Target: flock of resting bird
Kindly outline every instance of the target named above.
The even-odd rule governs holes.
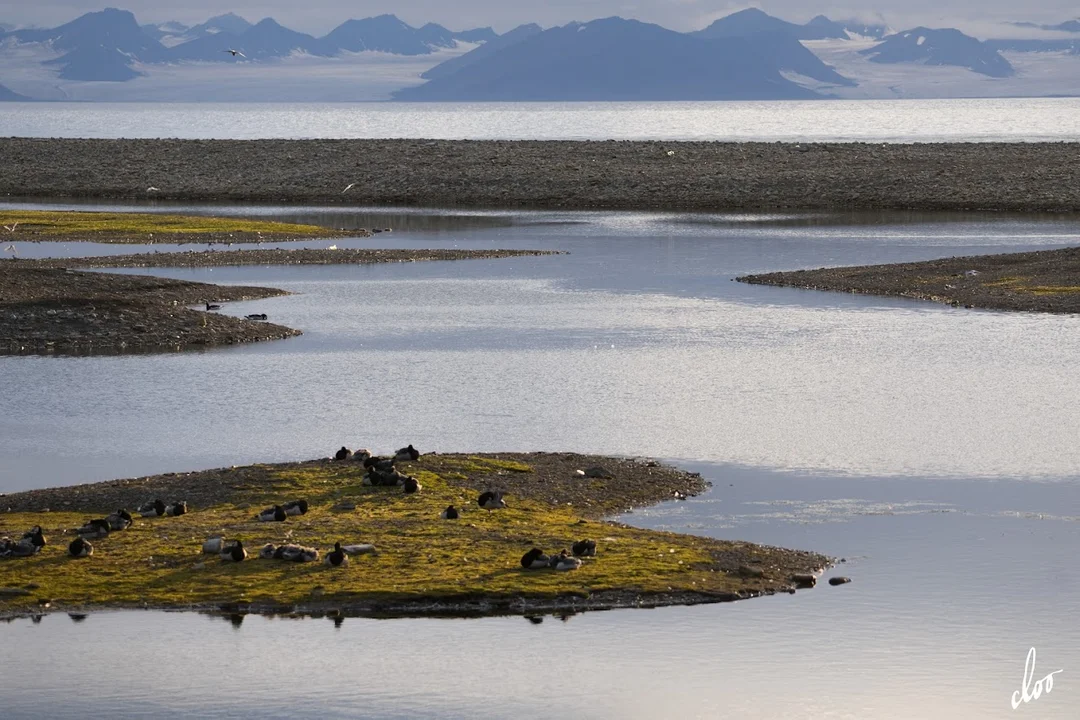
[[[388,457],[375,457],[367,450],[352,451],[344,446],[335,453],[333,460],[361,462],[366,470],[361,483],[368,486],[400,486],[406,494],[418,493],[423,488],[416,479],[399,471],[394,463],[419,460],[420,454],[411,444]],[[90,520],[75,531],[78,537],[68,544],[68,554],[74,558],[87,558],[95,552],[89,540],[105,538],[112,533],[125,530],[133,524],[133,516],[124,508],[103,518]],[[577,569],[582,565],[581,557],[596,556],[596,541],[586,539],[573,543],[571,549],[550,555],[535,546],[521,558],[520,563],[525,570],[553,569],[563,571]],[[38,554],[47,543],[41,527],[35,526],[16,541],[8,537],[0,538],[0,558],[27,557]],[[316,562],[321,555],[317,548],[289,543],[281,545],[267,543],[258,552],[259,558],[299,562]],[[218,555],[222,561],[241,562],[249,556],[240,539],[228,540],[218,534],[206,540],[202,546],[202,553]],[[307,500],[298,499],[260,511],[254,519],[264,522],[283,522],[289,517],[307,514],[309,507]],[[181,516],[189,511],[184,500],[169,503],[156,499],[138,507],[136,511],[143,518]],[[325,563],[334,567],[348,566],[349,556],[376,552],[373,544],[344,544],[336,542],[333,550],[326,553]],[[484,491],[477,499],[478,507],[487,510],[496,510],[508,507],[500,491]],[[451,504],[439,516],[446,520],[459,520],[460,512]]]

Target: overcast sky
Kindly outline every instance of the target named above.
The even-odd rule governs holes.
[[[1080,7],[1075,0],[965,0],[876,0],[872,3],[837,0],[821,0],[821,4],[805,0],[761,0],[757,2],[730,2],[726,0],[531,0],[458,0],[454,2],[426,0],[213,0],[186,0],[182,5],[161,0],[115,0],[111,4],[133,11],[140,22],[159,22],[173,19],[193,25],[211,16],[231,10],[253,22],[269,16],[294,29],[320,36],[348,18],[358,18],[391,12],[413,25],[435,21],[455,30],[491,24],[499,33],[525,22],[535,22],[549,26],[616,15],[657,23],[676,30],[700,29],[718,17],[752,5],[789,20],[802,22],[821,12],[835,19],[883,17],[896,30],[922,25],[933,27],[960,27],[981,34],[991,33],[995,24],[1011,20],[1058,22],[1080,16]],[[0,0],[0,22],[56,26],[88,11],[100,10],[104,4],[87,0]]]

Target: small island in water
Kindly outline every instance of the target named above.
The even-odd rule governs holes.
[[[146,608],[236,612],[412,616],[526,613],[723,602],[807,587],[831,560],[820,554],[631,527],[603,519],[632,508],[701,493],[708,485],[701,477],[654,461],[562,453],[406,454],[393,463],[342,449],[336,459],[216,469],[0,495],[0,534],[26,550],[0,559],[0,616],[11,617],[54,610]],[[522,557],[535,547],[549,557],[584,555],[556,567],[524,568]],[[356,552],[343,567],[326,562],[338,542]],[[219,555],[240,540],[248,558],[238,562]],[[94,549],[88,557],[72,557],[84,536]],[[308,550],[306,558],[276,553],[284,545]],[[28,545],[36,527],[46,543],[36,551]],[[98,532],[107,518],[123,529]],[[292,502],[292,514],[274,512]]]
[[[1054,250],[948,258],[918,262],[826,268],[748,275],[735,279],[745,283],[908,298],[933,301],[958,307],[1056,313],[1080,313],[1080,247]]]

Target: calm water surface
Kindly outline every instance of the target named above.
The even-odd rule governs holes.
[[[965,311],[923,303],[747,286],[729,281],[738,274],[767,269],[903,260],[1076,244],[1080,223],[952,216],[907,223],[885,217],[851,218],[539,213],[444,217],[432,212],[368,211],[350,222],[416,228],[337,245],[425,247],[537,247],[570,250],[558,257],[357,267],[257,267],[166,271],[177,278],[282,286],[296,295],[225,306],[233,314],[260,312],[306,333],[293,340],[199,353],[115,358],[0,358],[0,492],[162,471],[319,456],[345,443],[387,450],[410,441],[425,450],[565,449],[660,456],[703,472],[715,485],[703,498],[636,511],[624,519],[646,526],[818,550],[843,558],[853,584],[727,605],[589,614],[535,624],[519,618],[402,621],[245,619],[238,629],[221,619],[186,614],[98,613],[77,624],[62,614],[0,625],[4,647],[34,647],[31,658],[5,666],[0,696],[6,717],[185,714],[203,717],[559,717],[777,717],[896,718],[1073,717],[1080,704],[1080,587],[1075,561],[1080,546],[1079,419],[1080,340],[1075,318]],[[1009,705],[1030,647],[1037,646],[1039,675],[1062,668],[1052,693],[1014,712]],[[234,207],[233,212],[286,217],[342,210]],[[78,253],[80,247],[22,243],[25,255]]]
[[[1080,141],[1080,98],[1010,98],[1002,99],[774,101],[742,102],[515,103],[357,103],[346,104],[164,103],[5,103],[0,106],[0,136],[123,138],[436,138],[441,139],[823,141],[833,142]]]

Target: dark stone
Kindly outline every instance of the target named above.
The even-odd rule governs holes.
[[[850,583],[851,579],[848,577],[840,576],[836,576],[829,579],[829,584],[835,586]]]

